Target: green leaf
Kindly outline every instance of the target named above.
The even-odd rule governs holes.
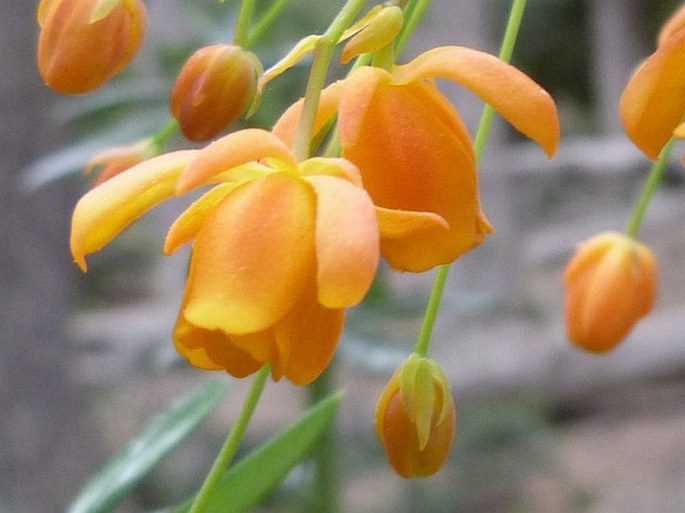
[[[275,487],[297,463],[304,459],[330,423],[340,404],[343,394],[339,392],[330,395],[311,408],[295,423],[274,437],[229,469],[218,486],[207,507],[207,513],[244,513],[259,504]],[[192,499],[171,511],[175,513],[187,513],[192,503]]]
[[[68,513],[104,513],[112,511],[119,503],[156,465],[188,436],[215,408],[225,393],[228,383],[213,381],[204,385],[189,397],[176,404],[157,418],[136,438],[125,447],[89,481],[69,507]]]

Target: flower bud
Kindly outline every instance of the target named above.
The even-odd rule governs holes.
[[[182,131],[187,138],[194,141],[203,141],[211,139],[223,129],[238,119],[246,110],[254,97],[258,76],[261,72],[261,66],[256,56],[237,46],[221,44],[204,47],[197,51],[186,61],[175,82],[170,99],[171,111],[180,124]]]
[[[340,60],[344,65],[355,57],[361,54],[375,51],[385,47],[393,41],[399,33],[402,27],[404,19],[402,9],[397,6],[384,6],[368,20],[366,25],[347,43],[343,49]]]
[[[449,390],[449,385],[441,369],[433,360],[412,354],[395,373],[380,396],[376,405],[375,422],[377,434],[383,445],[390,464],[399,475],[405,478],[430,476],[440,469],[449,454],[455,433],[456,419],[456,409]]]
[[[41,29],[38,43],[37,60],[39,73],[47,85],[56,91],[66,94],[76,94],[87,93],[100,87],[129,64],[142,44],[146,29],[146,10],[142,0],[41,0],[36,14]]]
[[[104,182],[139,163],[152,157],[157,153],[157,149],[152,138],[147,138],[129,145],[114,147],[109,148],[97,154],[90,159],[84,168],[84,172],[89,173],[96,168],[101,168],[99,173],[93,184],[94,187]]]
[[[599,353],[611,350],[628,335],[636,323],[652,309],[656,297],[658,268],[655,258],[650,249],[624,234],[607,232],[597,235],[580,245],[576,253],[567,264],[564,279],[567,294],[565,307],[567,335],[574,344],[588,351]]]

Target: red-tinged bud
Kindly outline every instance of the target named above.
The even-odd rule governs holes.
[[[384,447],[388,460],[396,472],[403,478],[426,477],[435,474],[443,465],[450,452],[455,433],[456,421],[456,411],[444,373],[433,360],[412,354],[395,373],[380,396],[376,406],[375,423],[377,434]]]
[[[257,80],[261,72],[261,66],[256,56],[237,46],[221,44],[204,47],[197,51],[186,61],[177,78],[170,97],[171,111],[180,124],[182,131],[187,138],[194,141],[205,141],[211,139],[241,116],[251,103],[255,93]]]
[[[37,19],[41,29],[38,43],[37,62],[40,75],[48,86],[62,94],[83,94],[99,88],[128,65],[142,45],[146,29],[146,10],[142,0],[41,0],[37,13]]]
[[[580,245],[576,253],[567,264],[564,277],[564,283],[567,290],[565,310],[567,335],[575,345],[590,352],[603,353],[616,347],[629,333],[637,322],[652,309],[656,297],[658,268],[655,257],[648,247],[623,234],[611,232],[606,232],[597,235]]]

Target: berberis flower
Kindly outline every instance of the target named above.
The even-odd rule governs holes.
[[[655,160],[685,116],[685,29],[685,6],[682,6],[665,24],[659,35],[657,48],[632,75],[620,99],[620,117],[627,135],[638,148],[650,159]]]
[[[591,352],[601,353],[611,350],[626,337],[640,319],[649,313],[655,303],[658,270],[655,257],[648,247],[621,233],[607,232],[596,235],[582,244],[567,265],[564,276],[564,283],[567,290],[565,310],[567,335],[575,345]]]
[[[323,91],[314,127],[315,132],[321,131],[337,112],[342,156],[360,168],[364,185],[376,205],[387,208],[435,213],[445,220],[450,229],[426,230],[401,239],[381,238],[381,251],[393,268],[408,271],[425,271],[437,265],[449,263],[482,242],[492,228],[482,212],[478,191],[475,156],[471,139],[458,113],[438,90],[432,79],[443,78],[463,85],[491,105],[518,130],[541,145],[549,157],[555,152],[559,136],[559,123],[554,102],[542,88],[520,71],[491,55],[463,47],[439,47],[424,53],[406,65],[396,65],[390,70],[366,66],[358,68],[346,79],[336,82]],[[274,128],[275,133],[292,145],[302,106],[301,100],[286,111]]]
[[[246,129],[221,138],[201,150],[178,151],[147,160],[111,178],[85,195],[77,204],[72,219],[71,250],[77,264],[86,271],[85,256],[102,248],[136,219],[161,201],[210,183],[215,185],[180,215],[169,230],[164,248],[167,255],[193,239],[190,270],[174,336],[176,347],[195,366],[207,369],[224,369],[238,377],[247,376],[266,363],[271,363],[274,380],[284,375],[296,385],[309,383],[321,373],[334,353],[343,326],[344,309],[361,301],[373,280],[379,257],[379,232],[392,237],[410,236],[417,231],[443,226],[436,215],[376,208],[362,186],[358,169],[345,159],[312,158],[298,163],[290,149],[277,136],[260,129]]]
[[[129,64],[142,44],[146,30],[146,10],[142,0],[41,0],[37,10],[37,20],[41,29],[38,42],[37,61],[40,74],[47,85],[60,93],[69,94],[87,93],[100,87]]]

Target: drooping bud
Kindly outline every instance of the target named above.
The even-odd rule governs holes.
[[[84,173],[89,173],[96,168],[100,168],[100,172],[93,184],[93,188],[131,167],[154,156],[157,152],[152,138],[146,138],[129,145],[113,147],[107,149],[97,154],[90,159],[84,168]]]
[[[187,138],[194,141],[205,141],[210,139],[239,118],[248,108],[254,97],[258,77],[261,73],[261,65],[255,55],[235,45],[218,44],[205,47],[197,51],[186,61],[177,78],[171,93],[170,104],[172,113],[180,124],[182,131]]]
[[[430,476],[438,471],[443,465],[450,451],[455,434],[456,418],[456,411],[445,375],[436,362],[431,359],[412,354],[394,374],[380,396],[376,405],[375,424],[377,434],[383,445],[390,464],[399,475],[405,478]]]
[[[90,92],[100,87],[126,67],[142,45],[146,29],[146,10],[142,0],[41,0],[37,12],[37,19],[41,29],[38,43],[37,62],[40,75],[48,86],[62,94],[78,94]]]
[[[566,291],[566,301],[565,310],[567,335],[574,344],[590,352],[602,353],[613,349],[627,336],[637,322],[652,309],[656,297],[658,268],[655,257],[648,247],[623,234],[612,232],[604,232],[581,244],[567,265],[564,276]]]
[[[372,52],[383,48],[394,41],[401,29],[403,24],[403,13],[401,8],[395,5],[393,6],[384,6],[366,20],[366,24],[348,42],[343,49],[340,60],[344,64],[349,62],[355,57],[364,53]]]

